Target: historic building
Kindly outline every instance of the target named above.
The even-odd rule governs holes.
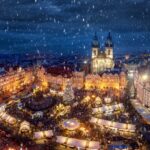
[[[124,72],[117,73],[111,72],[108,73],[104,73],[100,75],[98,74],[88,74],[85,78],[85,89],[88,90],[95,89],[103,91],[112,91],[114,92],[116,96],[120,96],[121,93],[122,95],[125,89],[127,84],[126,75]]]
[[[51,72],[47,73],[47,77],[48,83],[50,87],[55,88],[64,89],[66,84],[67,80],[70,79],[72,83],[72,87],[78,89],[84,88],[86,90],[91,90],[95,89],[103,91],[114,91],[114,93],[118,96],[123,93],[125,88],[126,88],[127,83],[126,74],[123,72],[112,71],[110,72],[104,72],[100,74],[84,74],[84,72],[72,72],[69,76],[65,75],[59,75],[61,74],[55,75],[57,74],[53,75]]]
[[[112,38],[109,32],[109,35],[108,33],[107,39],[105,43],[105,46],[103,51],[100,47],[100,42],[99,44],[98,38],[96,34],[96,32],[92,42],[92,48],[91,65],[91,72],[94,73],[99,73],[104,71],[113,69],[114,68],[113,51],[113,45]]]
[[[7,73],[1,76],[0,77],[0,94],[6,93],[5,94],[5,95],[9,95],[14,94],[21,90],[22,90],[23,87],[28,85],[32,83],[34,79],[32,73],[31,68],[25,69],[18,68],[17,70],[13,70],[11,67]]]
[[[136,96],[137,96],[136,98],[145,106],[150,107],[150,65],[149,63],[146,65],[144,65],[138,68],[135,73],[134,76],[134,84],[136,91]]]
[[[116,96],[123,92],[125,87],[127,83],[126,78],[126,74],[122,72],[118,73],[112,72],[107,72],[100,74],[84,74],[84,72],[73,72],[73,71],[68,73],[67,71],[63,74],[57,74],[53,72],[48,72],[42,67],[37,67],[35,68],[20,69],[14,70],[12,69],[4,75],[0,77],[0,88],[1,94],[3,94],[3,92],[10,94],[14,93],[13,94],[18,92],[26,87],[32,87],[30,88],[37,86],[35,87],[41,90],[45,90],[49,88],[50,89],[61,90],[61,91],[65,89],[68,79],[70,80],[74,89],[80,89],[91,90],[95,89],[99,90],[106,91],[112,90],[116,92]]]
[[[57,74],[59,75],[54,74],[56,75],[54,75],[50,73],[47,74],[47,77],[49,85],[54,88],[59,88],[64,89],[66,85],[68,79],[70,79],[72,83],[73,88],[75,88],[80,89],[84,87],[84,73],[82,72],[72,72],[70,76],[62,75]]]

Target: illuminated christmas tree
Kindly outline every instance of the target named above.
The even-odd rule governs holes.
[[[73,88],[72,90],[72,85],[70,80],[68,80],[64,91],[63,100],[66,104],[71,103],[74,98],[75,98]]]

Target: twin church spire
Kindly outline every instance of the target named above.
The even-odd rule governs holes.
[[[101,50],[100,45],[98,38],[96,31],[91,45],[92,47],[91,65],[91,71],[94,73],[98,73],[104,71],[108,69],[113,69],[114,65],[113,54],[113,45],[114,47],[112,39],[110,32],[109,33],[106,39],[105,46],[104,45],[104,50]]]
[[[113,47],[114,46],[113,43],[112,38],[110,32],[109,33],[106,40],[105,45],[105,47]]]
[[[112,49],[114,45],[113,44],[112,37],[109,31],[107,38],[106,37],[105,47],[112,47]],[[98,39],[97,33],[95,31],[95,34],[93,38],[92,45],[93,48],[100,48],[100,43]]]
[[[100,45],[96,31],[95,34],[93,38],[92,45],[92,47],[99,48],[100,46]]]

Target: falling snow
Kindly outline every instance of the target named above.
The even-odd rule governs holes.
[[[36,51],[34,50],[41,49],[47,51],[60,51],[62,56],[66,52],[75,53],[76,51],[85,53],[89,51],[92,37],[93,37],[95,31],[97,32],[101,43],[103,43],[108,32],[112,32],[117,53],[121,52],[117,50],[118,49],[132,51],[136,51],[139,46],[141,50],[147,50],[150,46],[150,18],[149,20],[150,12],[150,2],[142,0],[129,0],[125,1],[121,0],[116,1],[112,0],[91,1],[89,0],[73,0],[69,1],[51,0],[53,1],[45,0],[34,0],[30,1],[26,0],[18,0],[14,2],[10,0],[1,0],[0,5],[0,50],[6,49],[7,50],[12,50],[15,52]]]

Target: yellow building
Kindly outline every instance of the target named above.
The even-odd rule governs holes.
[[[98,38],[96,34],[95,35],[92,42],[92,48],[91,65],[91,72],[93,73],[97,73],[105,71],[109,69],[110,70],[114,68],[113,51],[113,45],[112,38],[110,34],[109,32],[107,39],[105,43],[105,48],[103,52],[100,48],[100,44],[98,40]]]
[[[5,93],[6,95],[9,94],[17,93],[19,91],[23,88],[23,86],[29,85],[33,82],[32,73],[31,69],[30,68],[25,70],[20,68],[16,70],[10,69],[6,74],[2,76],[0,76],[0,90],[1,94]]]
[[[101,75],[95,74],[88,74],[85,78],[85,89],[89,90],[97,88],[95,89],[102,89],[100,90],[112,88],[117,90],[120,89],[124,89],[126,87],[127,83],[126,76],[124,72],[120,72],[122,73],[117,74],[119,73],[111,74],[113,73],[105,73]]]
[[[42,67],[37,67],[36,69],[36,77],[35,75],[35,69],[31,68],[14,70],[13,69],[6,74],[2,76],[0,76],[0,88],[1,94],[5,93],[7,96],[7,92],[9,94],[14,94],[23,89],[24,89],[25,86],[29,86],[35,83],[36,84],[43,90],[45,89],[54,88],[58,89],[63,90],[66,85],[68,78],[71,82],[73,88],[78,89],[92,90],[95,89],[102,91],[106,91],[113,90],[118,95],[123,92],[127,85],[126,74],[123,72],[120,73],[108,72],[100,74],[89,74],[85,75],[84,72],[72,72],[70,76],[67,77],[62,75],[54,75],[50,73],[49,73]],[[38,81],[34,78],[37,77]]]
[[[71,77],[68,78],[64,76],[60,75],[55,76],[49,73],[48,75],[47,73],[47,76],[48,82],[51,87],[57,87],[55,86],[62,88],[60,89],[64,89],[66,85],[68,79],[70,79],[72,83],[73,88],[75,88],[79,89],[83,88],[84,84],[84,73],[82,72],[73,72]]]

